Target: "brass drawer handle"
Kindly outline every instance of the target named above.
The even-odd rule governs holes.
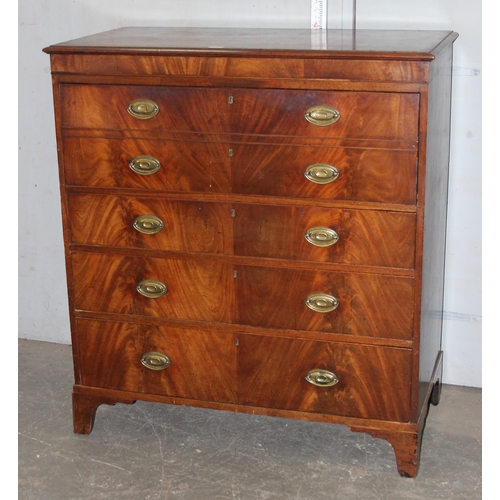
[[[156,173],[161,167],[160,161],[151,156],[145,155],[137,156],[130,161],[129,166],[134,172],[140,175],[150,175]]]
[[[165,355],[161,353],[157,352],[148,352],[143,354],[141,358],[141,363],[147,368],[152,370],[156,370],[156,371],[165,369],[170,366],[171,362],[169,358]]]
[[[338,377],[332,372],[326,370],[320,369],[313,369],[306,374],[305,379],[310,383],[316,386],[323,387],[330,387],[336,385],[339,381]]]
[[[308,296],[305,303],[310,309],[316,312],[325,313],[330,312],[334,310],[338,307],[339,303],[337,299],[334,296],[322,293],[316,293]]]
[[[142,215],[135,218],[133,224],[134,229],[141,233],[146,234],[153,234],[157,233],[163,229],[164,225],[163,221],[159,218],[153,215]]]
[[[322,247],[327,247],[333,245],[338,242],[339,238],[338,233],[334,230],[330,228],[324,227],[314,227],[309,229],[308,229],[305,235],[305,239],[310,243],[315,246]]]
[[[336,122],[340,119],[340,115],[339,111],[332,107],[323,105],[317,105],[319,106],[314,106],[308,109],[305,115],[306,120],[312,124],[318,126],[328,126]]]
[[[156,280],[146,279],[137,284],[136,288],[139,293],[146,297],[151,298],[158,298],[166,294],[168,288],[164,284]]]
[[[131,102],[127,108],[127,110],[130,114],[136,118],[145,120],[146,119],[150,119],[157,115],[159,111],[158,105],[152,101],[148,99],[138,99]]]
[[[326,164],[316,164],[308,166],[304,173],[305,177],[310,181],[317,184],[327,184],[332,182],[336,180],[339,176],[339,171],[333,166]]]

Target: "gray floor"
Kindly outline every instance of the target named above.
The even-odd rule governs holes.
[[[343,426],[138,402],[133,405],[102,406],[98,409],[94,431],[88,436],[75,435],[72,430],[71,401],[72,375],[70,346],[33,341],[19,340],[19,421],[19,500],[131,499],[236,500],[426,499],[461,499],[472,500],[481,498],[481,390],[444,385],[440,405],[431,408],[424,435],[419,476],[415,479],[404,479],[397,474],[392,448],[386,441],[374,439],[364,434],[352,433]]]

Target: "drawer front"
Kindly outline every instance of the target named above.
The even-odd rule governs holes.
[[[417,141],[419,94],[394,93],[281,90],[242,90],[199,88],[147,87],[100,85],[76,85],[61,85],[61,101],[65,112],[62,118],[62,128],[117,129],[170,132],[197,132],[310,137]],[[340,115],[332,125],[316,124],[305,118],[308,112],[317,107],[321,109],[332,109]],[[152,103],[156,113],[146,119],[135,116],[128,111],[136,101]]]
[[[230,192],[231,188],[230,160],[229,153],[230,146],[222,143],[194,142],[186,142],[167,140],[160,141],[143,139],[116,139],[92,137],[71,137],[63,138],[64,172],[66,184],[80,186],[136,188],[154,190],[211,192]]]
[[[409,420],[412,355],[410,350],[406,349],[276,338],[242,335],[239,339],[238,355],[240,388],[240,400],[244,404],[319,413],[327,413],[355,417],[399,421],[403,422]],[[311,381],[306,380],[307,373]]]
[[[289,90],[236,90],[234,94],[234,103],[231,108],[233,132],[241,134],[261,134],[281,136],[296,136],[330,138],[342,138],[384,140],[401,140],[418,141],[418,118],[419,94],[393,93]],[[326,120],[319,120],[319,124],[314,124],[306,119],[307,112],[316,107],[320,108],[319,115],[323,115],[321,109],[328,108],[338,112],[339,116],[335,122],[325,126]]]
[[[240,255],[320,262],[330,262],[355,265],[368,265],[401,268],[414,268],[415,232],[416,223],[415,214],[411,214],[370,210],[348,210],[279,206],[251,205],[236,205],[235,209],[234,228],[234,253]]]
[[[72,243],[82,244],[223,254],[349,264],[409,268],[414,266],[415,215],[381,211],[324,209],[299,207],[225,204],[202,202],[121,197],[108,195],[70,194],[68,198]],[[231,211],[234,205],[233,217]]]
[[[87,386],[202,400],[225,402],[271,408],[386,420],[407,421],[409,417],[409,391],[411,376],[411,351],[407,349],[257,336],[253,335],[221,333],[211,329],[201,331],[160,326],[84,319],[78,319],[76,324],[78,348],[83,384]]]
[[[67,185],[98,187],[117,187],[172,191],[219,192],[231,192],[243,194],[415,204],[416,200],[416,173],[417,159],[416,152],[367,149],[313,147],[309,146],[247,145],[236,143],[187,142],[170,140],[160,141],[141,139],[115,139],[91,137],[64,137],[63,144],[65,181]],[[147,157],[146,171],[134,170],[130,166]],[[325,164],[327,169],[325,179],[324,168]]]
[[[235,281],[239,323],[260,327],[304,330],[397,339],[411,339],[413,324],[414,278],[366,274],[322,272],[245,266],[237,266],[237,277]],[[337,307],[329,312],[328,307],[330,300],[322,300],[323,294],[335,298],[338,303]],[[313,311],[306,303],[308,297],[312,306],[320,306],[325,302],[325,306]]]
[[[129,391],[205,400],[230,402],[236,400],[236,346],[231,336],[213,331],[205,331],[201,332],[156,326],[78,319],[76,327],[83,385]],[[144,357],[144,365],[141,359],[149,353],[159,353],[167,357],[170,364],[164,369],[159,363],[157,354]]]
[[[186,201],[154,199],[138,197],[122,197],[107,195],[69,194],[68,203],[71,226],[71,243],[157,249],[177,251],[231,254],[233,250],[231,206],[226,204]]]
[[[74,301],[76,310],[97,311],[179,319],[188,319],[204,321],[231,322],[234,308],[233,287],[233,266],[216,262],[198,262],[152,258],[146,259],[115,255],[105,255],[94,253],[74,252],[71,259],[74,284]],[[146,296],[140,293],[137,288],[142,283],[141,288],[143,292],[153,291],[154,297]],[[150,280],[163,284],[165,288],[152,284]]]
[[[61,102],[64,110],[62,121],[62,128],[83,128],[113,130],[120,129],[144,131],[177,132],[205,131],[212,133],[230,132],[228,90],[223,89],[125,86],[107,85],[87,85],[67,84],[60,87]],[[137,101],[155,104],[156,114],[145,114],[141,117],[136,117],[128,111]]]
[[[252,145],[234,144],[233,148],[232,167],[232,184],[234,193],[322,199],[366,201],[411,204],[416,204],[416,184],[417,156],[415,151],[397,151],[374,149],[334,148],[302,146]]]

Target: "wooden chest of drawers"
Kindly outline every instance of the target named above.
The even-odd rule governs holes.
[[[455,32],[328,31],[318,43],[318,32],[295,30],[125,28],[45,48],[51,56],[75,377],[73,396],[74,432],[90,433],[98,405],[143,400],[336,423],[388,440],[394,446],[399,473],[413,478],[417,472],[421,439],[429,402],[438,403],[442,368],[441,334],[447,190],[452,48]]]

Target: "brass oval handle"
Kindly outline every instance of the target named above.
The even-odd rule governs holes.
[[[339,381],[338,377],[332,372],[326,370],[320,369],[313,369],[306,374],[305,379],[310,383],[316,386],[323,387],[330,387],[336,385]]]
[[[135,218],[133,224],[134,229],[141,233],[146,234],[153,234],[157,233],[163,229],[164,225],[163,221],[159,218],[153,215],[142,215]]]
[[[157,352],[148,352],[143,354],[141,358],[141,363],[147,368],[152,370],[156,370],[156,371],[165,369],[170,366],[171,362],[169,358],[165,355],[161,353]]]
[[[140,175],[150,175],[156,173],[161,167],[161,163],[155,158],[151,156],[145,155],[137,156],[130,161],[129,166],[134,172]]]
[[[338,242],[339,238],[338,233],[334,230],[330,228],[324,227],[314,227],[309,229],[308,229],[305,235],[305,239],[310,243],[315,246],[322,247],[327,247],[333,245]]]
[[[330,183],[334,181],[338,178],[340,173],[336,167],[326,164],[315,164],[309,166],[304,173],[305,177],[310,181],[317,184],[326,184]]]
[[[338,300],[333,296],[328,294],[322,293],[316,293],[308,296],[304,303],[311,309],[316,312],[325,313],[330,312],[336,309],[339,305]]]
[[[328,126],[336,122],[340,119],[340,115],[339,111],[334,108],[330,106],[321,105],[317,105],[310,108],[306,111],[305,116],[306,120],[312,124],[318,126]]]
[[[157,115],[159,111],[158,105],[154,102],[148,99],[138,99],[133,101],[128,105],[127,110],[130,114],[136,118],[145,120],[146,119],[150,119]]]
[[[146,279],[137,284],[136,288],[139,293],[146,297],[151,298],[158,298],[166,294],[168,288],[164,284],[156,280]]]

